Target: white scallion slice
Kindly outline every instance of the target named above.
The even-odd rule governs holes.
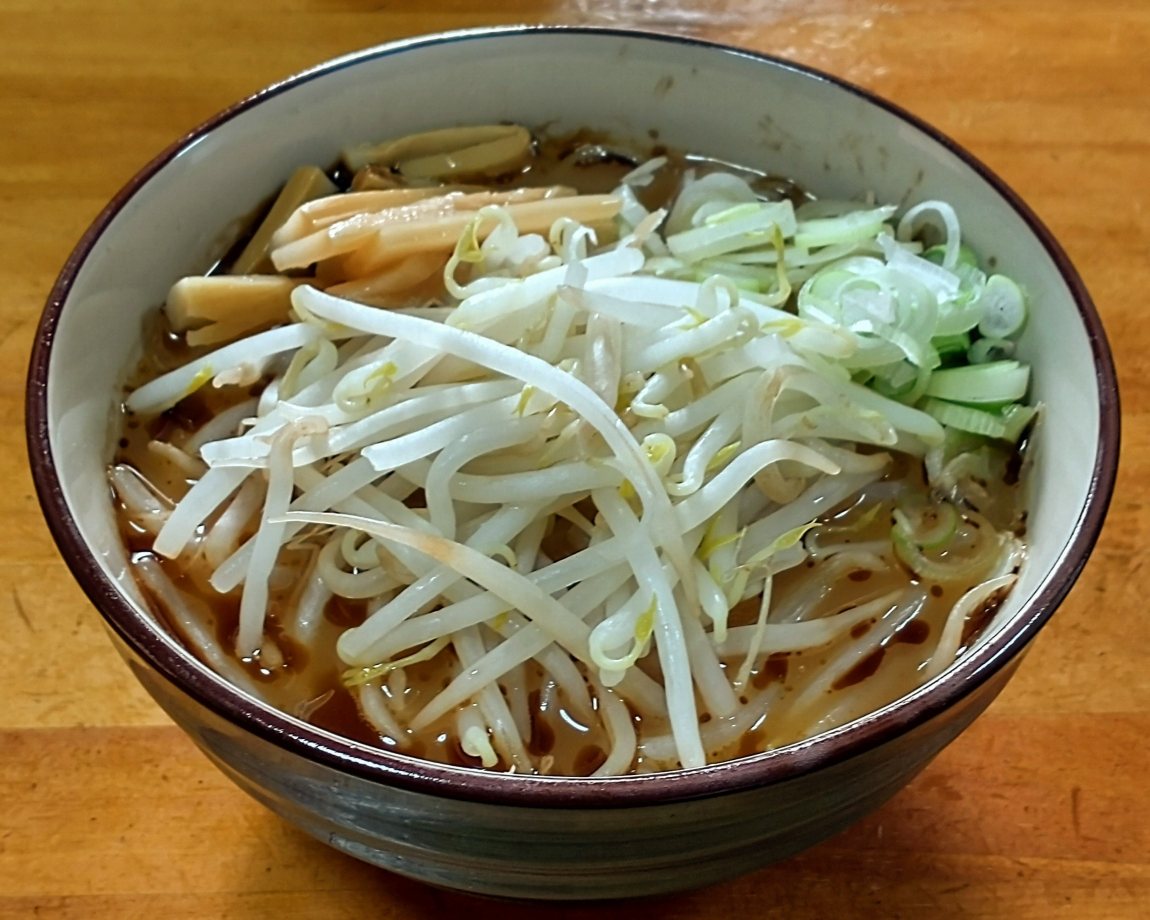
[[[982,364],[1009,359],[1013,357],[1015,350],[1015,343],[1009,339],[989,337],[984,337],[973,342],[966,351],[967,360],[972,364]]]
[[[987,410],[927,397],[920,407],[944,426],[977,435],[1015,442],[1037,412],[1035,407],[1016,404],[1009,405],[999,410]]]
[[[994,338],[1006,338],[1017,335],[1025,324],[1027,316],[1027,304],[1025,294],[1018,284],[1004,275],[992,275],[987,280],[978,303],[983,311],[983,316],[978,326],[979,332],[984,336]]]
[[[1029,383],[1029,366],[1013,360],[1006,360],[983,364],[937,370],[931,376],[926,389],[926,395],[950,401],[980,405],[1002,405],[1020,400],[1026,393]]]

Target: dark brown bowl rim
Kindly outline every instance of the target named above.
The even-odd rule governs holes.
[[[1114,364],[1098,312],[1066,253],[1031,209],[996,174],[957,143],[906,110],[840,78],[774,56],[694,38],[636,30],[567,26],[513,26],[459,31],[400,40],[331,60],[262,90],[215,115],[161,152],[121,189],[88,228],[69,257],[51,291],[39,323],[29,365],[26,399],[27,446],[37,494],[50,530],[73,576],[119,637],[166,680],[217,715],[288,752],[370,781],[437,796],[501,805],[591,809],[646,806],[733,793],[783,782],[856,756],[896,738],[953,707],[1021,653],[1058,606],[1077,579],[1100,533],[1115,484],[1120,436],[1119,398]],[[955,154],[1011,205],[1050,255],[1077,304],[1090,341],[1101,400],[1099,444],[1089,495],[1061,561],[1021,617],[951,668],[945,682],[932,684],[864,719],[796,745],[736,761],[691,770],[612,778],[556,778],[493,774],[421,761],[337,737],[248,700],[155,632],[106,577],[84,541],[69,511],[50,448],[47,405],[47,375],[55,331],[75,278],[100,235],[137,192],[176,155],[233,117],[298,85],[366,61],[437,45],[505,38],[519,35],[612,37],[695,47],[754,60],[832,85],[896,116]]]

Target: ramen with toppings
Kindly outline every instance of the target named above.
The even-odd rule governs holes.
[[[346,151],[336,169],[299,168],[250,237],[214,273],[177,280],[149,335],[146,360],[124,399],[123,439],[108,474],[136,578],[174,633],[209,667],[252,696],[320,727],[400,753],[471,767],[528,774],[598,776],[688,768],[783,747],[891,704],[941,672],[989,627],[1025,556],[1019,486],[1027,432],[1038,410],[1026,403],[1030,369],[1012,354],[1027,311],[1025,292],[962,243],[959,217],[948,203],[928,200],[901,211],[882,202],[821,200],[767,174],[658,150],[631,149],[590,134],[542,141],[516,124],[440,130]]]

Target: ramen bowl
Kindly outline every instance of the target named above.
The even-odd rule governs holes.
[[[517,28],[423,37],[378,47],[321,65],[248,98],[191,132],[149,163],[108,205],[78,244],[47,301],[31,361],[27,410],[30,461],[44,514],[68,566],[104,620],[121,655],[150,694],[221,770],[270,809],[319,840],[370,863],[429,883],[488,895],[546,899],[617,898],[710,884],[794,854],[848,826],[895,794],[992,702],[1078,576],[1099,534],[1115,478],[1120,418],[1114,371],[1098,314],[1061,248],[1027,206],[984,166],[951,141],[899,108],[832,77],[761,55],[683,38],[607,30]],[[1034,438],[1028,501],[1028,561],[993,625],[943,673],[895,703],[835,730],[762,754],[698,769],[600,779],[498,774],[425,762],[339,737],[258,703],[205,668],[163,628],[135,586],[105,483],[122,380],[139,356],[142,323],[179,276],[205,271],[219,255],[223,230],[257,209],[300,163],[332,163],[346,144],[450,125],[507,121],[563,131],[588,127],[625,137],[642,137],[716,159],[768,168],[823,196],[846,197],[872,192],[877,200],[904,205],[934,197],[951,202],[962,216],[966,240],[1025,286],[1039,315],[1021,335],[1020,356],[1032,365],[1032,396],[1045,407]]]

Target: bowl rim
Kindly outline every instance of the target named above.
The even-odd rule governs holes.
[[[842,78],[772,55],[709,40],[645,30],[580,26],[513,25],[459,30],[404,38],[333,58],[265,87],[217,113],[162,150],[118,191],[80,238],[53,285],[37,327],[27,375],[26,441],[36,492],[49,529],[73,576],[116,635],[166,681],[218,716],[292,754],[368,781],[432,795],[490,804],[565,808],[608,809],[670,803],[775,785],[856,757],[921,726],[966,698],[1021,654],[1073,586],[1097,541],[1115,485],[1120,441],[1120,412],[1115,366],[1097,309],[1065,251],[1029,206],[993,171],[955,141],[900,106]],[[897,117],[961,159],[1019,215],[1054,262],[1081,315],[1089,340],[1100,398],[1098,447],[1087,498],[1060,561],[1024,611],[983,645],[956,661],[943,675],[896,702],[840,728],[770,752],[690,770],[605,778],[546,777],[490,773],[424,761],[346,739],[298,720],[242,695],[159,633],[141,616],[104,574],[71,515],[50,446],[48,408],[48,371],[56,330],[77,276],[101,235],[137,193],[178,154],[236,116],[302,84],[372,60],[445,44],[543,35],[609,38],[684,46],[747,59],[829,84]]]

